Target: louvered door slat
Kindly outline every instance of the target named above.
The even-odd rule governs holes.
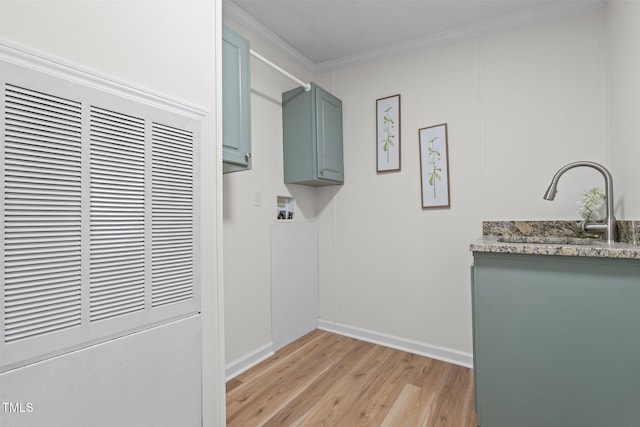
[[[43,147],[50,147],[53,145],[59,145],[61,150],[73,150],[74,144],[74,136],[70,133],[57,133],[53,128],[49,131],[44,128],[42,129],[27,128],[17,133],[14,129],[6,129],[6,136],[11,138],[16,144],[40,146]],[[30,126],[25,122],[13,121],[6,120],[6,126],[13,126],[17,128],[21,126]]]
[[[54,117],[48,117],[42,114],[35,114],[27,109],[14,108],[14,113],[11,119],[11,122],[18,123],[22,123],[29,126],[31,128],[38,129],[49,128],[56,129],[59,133],[72,132],[77,132],[77,126],[70,124],[67,120]]]
[[[80,281],[81,273],[81,108],[79,103],[39,92],[7,84],[5,88],[5,109],[4,208],[5,213],[4,234],[4,298],[5,302],[4,319],[5,326],[4,340],[8,343],[58,330],[80,325],[81,315]]]
[[[163,149],[163,154],[159,154],[158,158],[166,160],[174,163],[186,165],[190,165],[190,158],[183,153],[182,150],[176,149],[172,147],[165,144],[161,144],[157,145]],[[181,147],[176,145],[176,147],[181,148]]]
[[[123,273],[119,275],[115,278],[112,276],[107,276],[103,279],[97,278],[95,279],[96,283],[101,283],[102,285],[100,288],[102,293],[107,294],[113,291],[117,291],[123,293],[128,292],[131,283],[139,280],[143,276],[132,274]]]
[[[193,298],[193,134],[189,132],[153,122],[152,131],[152,301],[152,306],[159,306]]]
[[[40,310],[36,309],[29,315],[29,314],[22,316],[21,322],[17,322],[16,326],[22,330],[29,325],[33,325],[42,323],[42,317],[40,314]],[[49,318],[62,319],[68,315],[73,312],[74,308],[73,304],[66,306],[59,304],[57,308],[49,310],[48,315]],[[72,296],[72,301],[76,294],[70,293],[66,295]]]
[[[92,106],[90,131],[91,147],[91,205],[90,314],[91,321],[103,320],[143,310],[145,299],[144,291],[145,251],[144,237],[145,233],[145,159],[144,138],[145,120]]]
[[[182,284],[186,284],[190,283],[188,276],[188,274],[193,271],[190,269],[185,269],[183,270],[177,269],[173,272],[157,276],[157,281],[155,285],[158,291],[162,292],[164,294],[170,293],[174,287],[178,287]]]

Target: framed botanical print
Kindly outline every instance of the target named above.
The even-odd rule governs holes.
[[[400,112],[400,94],[376,100],[376,120],[377,128],[376,132],[377,142],[376,148],[377,168],[377,172],[385,172],[400,171],[401,167]]]
[[[448,154],[448,142],[447,123],[419,129],[420,166],[421,182],[421,191],[422,207],[427,208],[450,207],[449,169]]]

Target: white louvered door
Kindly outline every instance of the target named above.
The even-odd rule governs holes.
[[[91,106],[90,118],[90,269],[90,321],[96,321],[145,309],[145,123],[142,119]]]
[[[198,152],[202,123],[194,116],[164,109],[149,102],[122,96],[0,61],[0,116],[3,244],[1,249],[2,281],[0,372],[41,359],[199,312],[199,286],[194,264],[198,249],[196,236],[199,218],[194,196],[198,183],[198,170],[193,164]]]
[[[12,85],[6,84],[4,89],[5,105],[4,174],[4,339],[7,343],[81,325],[81,107],[79,103]]]
[[[152,213],[152,307],[190,299],[193,295],[193,215],[193,135],[189,132],[156,123],[153,123],[152,134],[152,189]]]

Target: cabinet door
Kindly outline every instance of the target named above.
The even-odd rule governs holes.
[[[317,178],[321,180],[328,180],[342,183],[344,179],[343,166],[343,145],[342,122],[342,104],[340,100],[323,89],[316,86],[316,96],[317,144],[316,148],[317,152]]]
[[[474,279],[474,362],[476,370],[479,422],[484,427],[625,427],[638,425],[638,403],[640,399],[638,359],[640,352],[640,310],[640,264],[635,260],[535,255],[476,253],[474,257],[475,272]]]
[[[223,27],[222,36],[222,77],[223,85],[222,92],[223,108],[222,112],[223,120],[223,158],[225,172],[248,169],[251,167],[251,121],[250,96],[249,43],[246,39],[228,28]]]

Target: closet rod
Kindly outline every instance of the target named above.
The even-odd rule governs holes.
[[[292,80],[296,82],[303,87],[306,92],[307,92],[311,89],[311,85],[302,81],[291,74],[274,63],[262,56],[250,48],[250,54],[256,58],[261,61],[288,77]]]

